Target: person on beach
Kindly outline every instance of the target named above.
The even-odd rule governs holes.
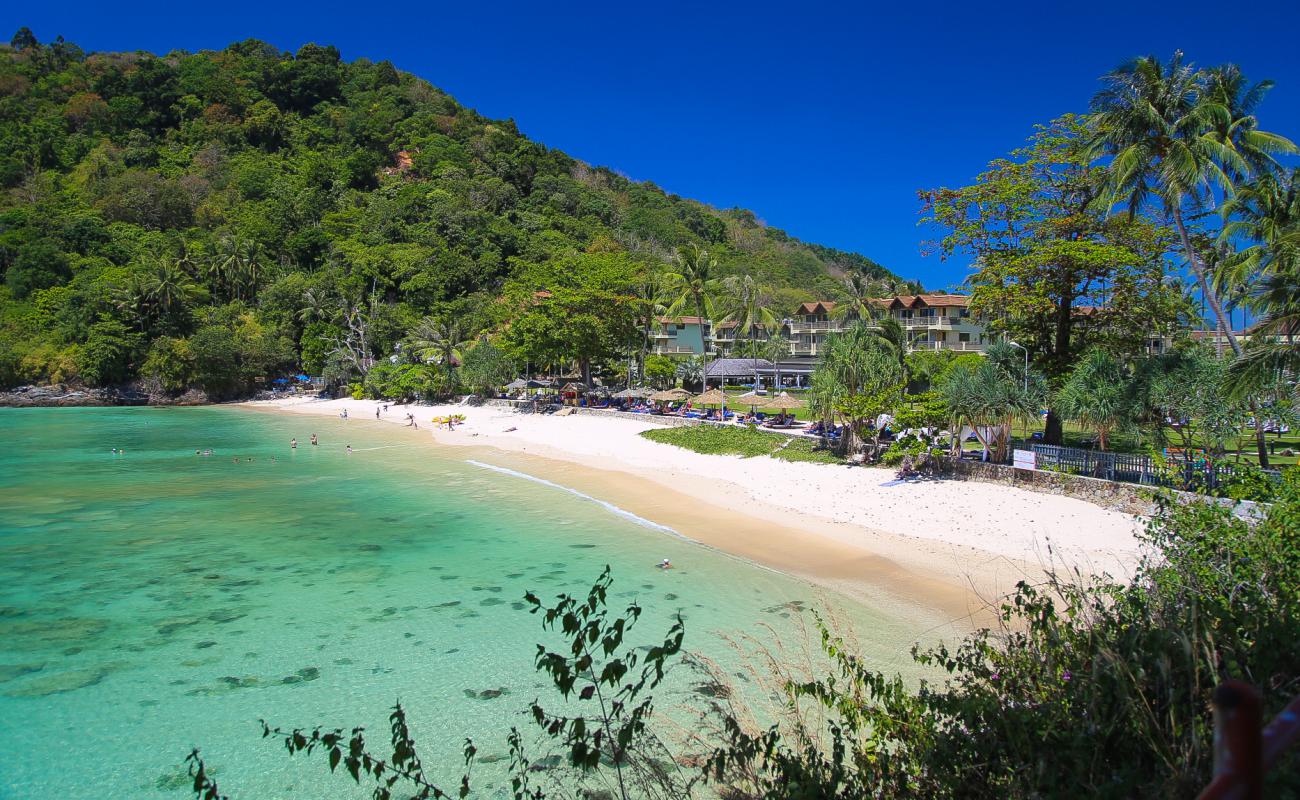
[[[375,411],[375,416],[376,420],[380,420],[380,409],[377,407]]]
[[[291,449],[296,449],[297,445],[297,441],[296,438],[292,438],[290,443]]]

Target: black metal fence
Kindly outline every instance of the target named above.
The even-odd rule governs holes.
[[[1030,446],[1036,454],[1037,469],[1055,471],[1117,481],[1182,489],[1200,489],[1214,491],[1236,473],[1231,465],[1215,464],[1201,458],[1175,457],[1160,463],[1151,456],[1109,452],[1035,443]],[[1265,474],[1280,478],[1278,473],[1266,470]]]

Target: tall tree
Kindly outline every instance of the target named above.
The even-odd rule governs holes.
[[[1221,68],[1213,73],[1196,69],[1178,50],[1167,64],[1152,56],[1135,58],[1103,77],[1105,87],[1092,98],[1093,153],[1111,155],[1101,202],[1108,206],[1125,201],[1131,214],[1154,205],[1174,222],[1184,254],[1221,332],[1239,357],[1241,349],[1217,292],[1212,285],[1202,254],[1194,247],[1188,216],[1215,204],[1216,193],[1232,194],[1236,181],[1274,166],[1273,154],[1297,152],[1294,143],[1283,137],[1260,130],[1252,110],[1272,85],[1267,82],[1248,88],[1234,68]]]
[[[1165,256],[1173,234],[1140,218],[1110,218],[1094,203],[1104,174],[1092,162],[1086,120],[1068,114],[1038,129],[1026,147],[990,164],[973,185],[954,189],[943,188],[920,192],[925,220],[945,232],[936,245],[941,258],[961,254],[974,258],[975,270],[968,278],[972,313],[984,319],[992,333],[1006,335],[1029,350],[1036,366],[1056,385],[1064,381],[1082,351],[1100,343],[1118,351],[1139,352],[1148,336],[1172,329],[1183,307],[1182,289],[1168,277]],[[1063,432],[1061,415],[1049,407],[1044,439],[1059,445]]]
[[[718,274],[718,261],[707,251],[696,244],[690,247],[677,250],[674,256],[673,270],[667,274],[672,300],[667,311],[667,316],[678,320],[690,311],[700,320],[701,332],[704,348],[704,387],[707,391],[707,372],[711,357],[708,330],[712,326],[713,310],[713,298],[722,284]]]

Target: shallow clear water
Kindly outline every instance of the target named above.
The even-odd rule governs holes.
[[[796,639],[801,611],[825,599],[808,585],[683,541],[565,491],[489,470],[414,440],[419,434],[369,424],[216,408],[192,409],[42,409],[0,412],[0,798],[185,797],[182,758],[198,745],[234,797],[361,796],[350,782],[260,739],[259,717],[284,726],[364,724],[382,738],[388,708],[401,698],[426,761],[454,784],[462,741],[472,735],[484,754],[503,754],[505,731],[528,723],[521,713],[532,698],[552,696],[531,665],[536,642],[547,641],[535,617],[521,610],[523,593],[584,592],[606,563],[613,567],[615,602],[636,599],[646,610],[638,642],[661,636],[676,611],[686,618],[688,647],[739,673],[737,657],[717,633]],[[914,634],[905,621],[847,603],[841,607],[885,665],[902,666],[901,646]],[[688,676],[682,673],[663,692],[689,692]],[[679,566],[665,573],[652,567],[663,556]],[[500,781],[484,766],[479,787]],[[306,443],[313,430],[322,436],[319,448]]]

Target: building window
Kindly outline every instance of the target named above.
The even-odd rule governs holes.
[[[959,332],[959,341],[965,343],[970,341],[970,334],[966,332]]]

